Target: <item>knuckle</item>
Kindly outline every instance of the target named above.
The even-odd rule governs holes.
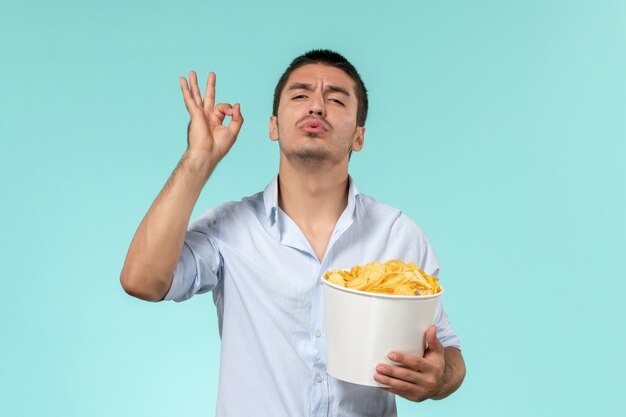
[[[443,374],[445,370],[445,365],[441,364],[436,368],[437,373],[439,374]]]
[[[398,391],[405,392],[406,394],[407,389],[406,384],[404,381],[396,379],[395,383],[395,387]]]
[[[412,359],[410,365],[414,367],[419,367],[422,363],[423,359],[418,357],[416,357]]]
[[[419,369],[421,367],[423,359],[418,357],[414,357],[407,363],[411,368],[415,369]]]
[[[406,381],[414,381],[415,379],[415,372],[411,370],[407,369],[404,369],[401,374],[401,378]]]

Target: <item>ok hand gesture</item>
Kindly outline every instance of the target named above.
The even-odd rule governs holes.
[[[185,104],[190,115],[191,120],[188,131],[188,149],[207,152],[208,156],[216,163],[223,158],[233,145],[241,128],[243,121],[239,104],[232,105],[228,103],[215,104],[215,93],[216,75],[211,71],[207,80],[204,101],[201,95],[198,85],[197,75],[194,71],[190,71],[188,83],[185,77],[180,77],[180,84]],[[222,125],[226,116],[231,116],[231,120],[228,125]]]

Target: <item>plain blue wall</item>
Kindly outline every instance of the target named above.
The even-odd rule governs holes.
[[[278,147],[267,138],[272,92],[279,75],[293,57],[311,48],[334,48],[348,57],[359,69],[369,89],[371,106],[364,151],[353,155],[350,170],[362,191],[403,210],[424,228],[441,260],[445,302],[452,323],[462,339],[469,374],[460,391],[444,401],[413,404],[399,400],[400,416],[613,416],[621,413],[626,365],[623,356],[625,312],[626,155],[626,3],[618,1],[474,1],[304,2],[271,0],[262,2],[2,1],[0,8],[1,272],[0,413],[5,416],[206,416],[214,414],[220,350],[215,313],[210,294],[182,303],[150,304],[128,297],[117,280],[133,232],[184,151],[187,117],[177,78],[196,68],[203,84],[210,69],[218,73],[217,100],[240,102],[246,121],[237,143],[214,174],[196,206],[194,217],[209,207],[260,191],[277,171]]]

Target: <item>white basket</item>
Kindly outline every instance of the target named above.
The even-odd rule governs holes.
[[[373,379],[376,365],[380,363],[394,364],[387,356],[388,352],[395,351],[422,356],[424,351],[424,333],[433,322],[442,291],[435,295],[419,296],[401,296],[364,292],[338,286],[322,278],[324,289],[326,347],[327,369],[328,373],[337,379],[361,385],[384,387]]]

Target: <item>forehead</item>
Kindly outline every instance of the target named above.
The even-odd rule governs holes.
[[[297,83],[309,83],[315,85],[322,82],[322,85],[329,84],[351,91],[355,91],[355,83],[343,70],[330,66],[322,64],[307,64],[293,71],[287,80],[286,87],[288,87],[292,84]],[[287,90],[288,89],[284,89],[283,92]]]

